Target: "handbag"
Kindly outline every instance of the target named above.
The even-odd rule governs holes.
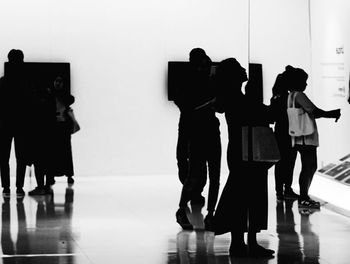
[[[77,121],[72,108],[69,108],[66,113],[67,113],[68,123],[69,121],[70,127],[70,133],[73,134],[79,131],[80,130],[80,126],[78,122],[79,121]]]
[[[280,153],[278,145],[273,131],[271,127],[265,126],[243,126],[242,129],[242,157],[243,161],[251,161],[265,163],[269,164],[268,168],[280,160]]]
[[[295,100],[296,92],[291,92],[288,96],[287,111],[289,126],[289,135],[292,136],[305,136],[314,133],[315,129],[314,123],[313,121],[307,112],[306,112],[301,108],[296,108],[295,105]]]

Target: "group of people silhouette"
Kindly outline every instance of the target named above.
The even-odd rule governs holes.
[[[43,195],[51,192],[51,187],[55,182],[54,176],[66,175],[68,183],[74,183],[73,175],[74,175],[71,145],[71,129],[72,125],[67,113],[74,101],[74,97],[65,89],[63,76],[57,75],[48,88],[34,81],[25,66],[23,51],[13,48],[8,54],[8,59],[4,75],[0,80],[0,164],[1,182],[4,195],[10,195],[10,168],[9,164],[12,142],[14,141],[16,164],[16,195],[21,196],[26,195],[23,189],[27,166],[34,166],[34,171],[37,187],[27,193],[31,195]]]
[[[306,88],[308,75],[303,69],[286,66],[285,71],[277,76],[273,89],[273,94],[269,106],[258,100],[250,90],[256,88],[251,85],[246,85],[244,94],[242,90],[243,83],[248,81],[246,71],[235,58],[227,58],[220,62],[213,75],[211,59],[202,48],[193,48],[189,55],[189,73],[186,77],[187,84],[180,88],[174,100],[180,111],[178,131],[177,154],[178,173],[182,186],[179,208],[176,213],[176,220],[184,230],[193,230],[193,226],[187,215],[187,203],[205,205],[205,198],[202,193],[207,181],[207,173],[209,178],[209,187],[207,208],[208,212],[204,220],[205,229],[218,235],[231,232],[230,256],[240,257],[252,256],[257,257],[273,257],[274,251],[263,247],[257,243],[257,233],[267,229],[268,217],[268,183],[267,179],[269,166],[263,163],[242,160],[242,126],[269,126],[274,124],[274,131],[281,155],[280,161],[275,164],[276,194],[278,200],[297,199],[299,207],[308,208],[320,208],[320,203],[311,199],[308,192],[317,166],[318,133],[315,119],[321,117],[339,119],[340,109],[326,111],[316,107],[304,92]],[[289,135],[289,125],[287,111],[292,96],[296,106],[308,113],[313,122],[315,129],[311,135],[297,137]],[[227,161],[229,176],[219,199],[221,148],[219,121],[215,113],[224,113],[228,131]],[[299,178],[300,194],[296,194],[292,188],[293,173],[297,152],[300,153],[302,167]],[[247,244],[244,236],[247,232]]]

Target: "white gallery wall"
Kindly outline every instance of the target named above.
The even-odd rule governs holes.
[[[278,74],[284,71],[286,65],[291,65],[295,67],[303,68],[306,72],[310,73],[311,67],[309,22],[309,16],[308,1],[304,0],[250,0],[250,55],[250,63],[261,63],[263,68],[264,103],[269,104],[272,93],[272,87]],[[306,92],[308,93],[313,89],[309,79],[309,86]]]
[[[66,0],[12,0],[1,2],[0,30],[1,34],[0,55],[0,64],[6,61],[7,52],[13,48],[22,49],[25,55],[25,61],[34,61],[71,62],[71,88],[77,102],[72,106],[83,129],[72,137],[76,175],[173,174],[177,173],[175,153],[179,112],[172,102],[167,101],[166,85],[167,65],[168,60],[187,60],[189,51],[194,47],[203,47],[214,62],[229,57],[236,57],[246,68],[248,45],[248,0],[222,0],[218,1],[206,0],[138,0],[120,1],[102,0],[98,1]],[[226,136],[224,120],[220,117],[222,121],[223,139],[223,152],[226,152]],[[14,163],[12,158],[11,167],[14,173]],[[225,155],[222,164],[226,164]]]
[[[325,110],[340,108],[342,116],[337,123],[329,119],[318,119],[318,125],[320,130],[319,165],[322,166],[335,161],[350,153],[350,139],[349,135],[350,127],[350,106],[347,100],[349,96],[350,42],[350,19],[349,14],[350,6],[350,2],[346,0],[311,0],[311,22],[312,62],[313,98],[317,106]]]

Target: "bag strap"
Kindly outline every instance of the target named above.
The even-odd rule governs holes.
[[[288,100],[287,104],[289,108],[295,108],[295,99],[297,92],[298,91],[292,91],[294,92],[290,92],[288,96]]]

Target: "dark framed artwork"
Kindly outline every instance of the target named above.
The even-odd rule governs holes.
[[[64,88],[67,93],[71,94],[71,84],[70,67],[70,63],[60,62],[24,62],[21,66],[22,77],[24,74],[25,79],[29,86],[34,87],[37,89],[45,89],[52,86],[55,79],[59,76],[63,78],[64,84]],[[16,74],[13,67],[9,62],[5,62],[4,66],[5,78],[7,74],[12,76]]]

